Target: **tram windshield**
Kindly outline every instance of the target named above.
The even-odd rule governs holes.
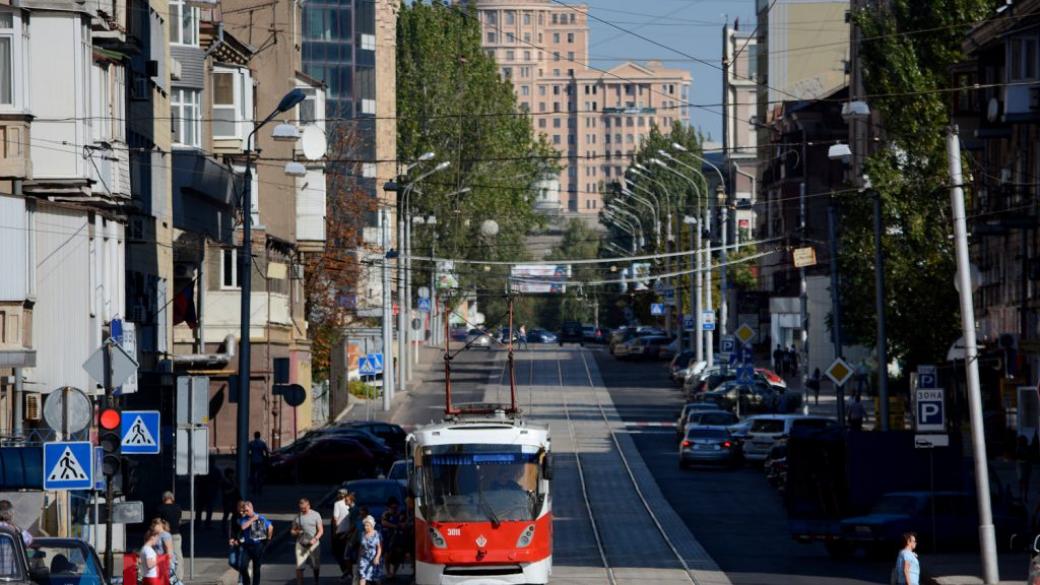
[[[445,447],[436,447],[422,457],[422,465],[416,469],[420,479],[419,498],[425,516],[432,521],[470,521],[498,523],[504,521],[523,521],[536,519],[544,498],[539,488],[540,471],[539,454],[515,445],[454,445]]]

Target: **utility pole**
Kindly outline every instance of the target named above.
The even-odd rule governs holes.
[[[392,313],[391,281],[390,274],[390,223],[389,210],[384,206],[380,211],[381,240],[383,245],[382,284],[383,317],[382,321],[383,351],[384,356],[382,404],[384,412],[390,411],[391,399],[395,382],[395,373],[392,360],[393,350]]]
[[[951,126],[947,132],[946,141],[950,179],[950,193],[953,218],[957,270],[956,277],[959,289],[961,316],[965,353],[965,364],[978,510],[980,522],[979,532],[984,582],[991,585],[999,582],[996,541],[992,515],[980,386],[973,300],[964,199],[959,138],[956,126]]]
[[[696,362],[703,361],[703,342],[702,293],[703,281],[701,247],[701,228],[700,223],[695,216],[687,218],[690,229],[691,263],[695,271],[691,276],[690,287],[691,304],[694,312],[694,331],[691,335],[691,348],[695,353]]]

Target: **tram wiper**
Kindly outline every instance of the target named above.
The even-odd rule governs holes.
[[[482,483],[482,482],[478,476],[477,484],[478,488],[478,497],[479,503],[485,514],[491,522],[493,529],[498,529],[501,523],[493,508],[486,499]]]

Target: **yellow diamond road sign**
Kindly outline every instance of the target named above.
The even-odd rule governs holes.
[[[825,373],[835,384],[840,386],[845,384],[854,373],[849,364],[839,357],[828,367]]]
[[[741,343],[746,344],[754,337],[755,333],[753,329],[746,324],[742,324],[735,332],[735,336],[739,339]]]

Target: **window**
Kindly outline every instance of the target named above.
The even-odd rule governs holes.
[[[611,136],[612,135],[609,134],[605,135],[605,142],[606,144],[610,144],[611,142]]]
[[[523,33],[523,39],[525,43],[530,43],[531,41],[531,34],[527,32]]]
[[[376,101],[373,99],[361,99],[361,114],[376,114]]]
[[[506,79],[511,79],[512,77],[512,68],[510,67],[503,67],[502,70],[502,76]]]
[[[553,95],[560,95],[560,86],[558,85],[554,85],[553,88]]]
[[[538,92],[540,96],[544,96],[548,93],[547,92],[546,86],[542,85],[538,87]]]
[[[558,51],[554,51],[553,54],[553,60],[555,61],[559,61],[560,59],[560,54]]]
[[[640,116],[639,115],[637,125],[640,127],[644,127],[645,125],[645,121],[644,117]]]
[[[556,128],[560,128],[561,126],[561,119],[559,118],[554,118],[553,121],[553,127]]]
[[[630,144],[634,143],[634,136],[631,134],[626,134],[625,139],[626,143]]]
[[[497,37],[495,32],[487,32],[487,42],[490,43],[496,43],[497,41]]]
[[[551,20],[552,24],[558,24],[558,15],[554,13],[553,15],[552,13]]]
[[[178,146],[201,147],[200,91],[195,89],[175,88],[171,92],[171,126],[173,142]]]
[[[543,117],[538,120],[538,127],[541,129],[545,129],[547,126],[546,119]]]
[[[523,24],[526,25],[530,25],[531,23],[531,17],[530,13],[525,12],[524,14],[523,12]]]
[[[559,113],[560,111],[560,106],[559,102],[554,102],[553,105],[553,110],[555,113]]]
[[[506,53],[506,61],[514,61],[515,59],[515,51],[513,50],[507,50]]]
[[[619,133],[614,135],[614,142],[620,144],[622,141],[622,135]]]
[[[373,178],[377,176],[377,167],[376,163],[366,162],[362,164],[362,176],[366,178]]]
[[[237,257],[238,259],[237,249],[233,248],[222,250],[221,259],[221,289],[235,289],[239,288]]]
[[[531,51],[527,50],[525,51],[524,52],[524,60],[528,62],[531,60]],[[525,38],[525,41],[529,41],[529,39]]]
[[[24,107],[27,84],[24,80],[26,69],[27,26],[23,28],[22,18],[14,12],[0,12],[0,105],[15,107]]]
[[[504,12],[505,22],[506,25],[511,25],[515,24],[515,11],[509,10]]]
[[[573,43],[574,41],[574,33],[572,32],[568,32],[567,35],[567,43]]]
[[[1034,35],[1012,38],[1009,44],[1010,77],[1012,81],[1033,79],[1037,78],[1037,39]]]
[[[525,97],[529,96],[529,86],[525,85],[524,85],[522,86],[521,87],[521,95]]]
[[[560,75],[560,69],[553,69],[553,76],[555,77],[559,77]]]
[[[199,9],[189,5],[183,0],[170,0],[169,6],[170,43],[197,46],[199,41]]]
[[[506,42],[509,43],[515,43],[515,37],[514,33],[510,32],[506,32]]]
[[[560,41],[560,33],[556,32],[557,33],[553,33],[553,42],[555,43],[559,43]]]
[[[486,11],[485,14],[485,19],[487,23],[493,25],[497,24],[497,13],[492,11]]]
[[[375,51],[376,45],[375,36],[372,34],[361,34],[361,49],[366,50]]]
[[[525,66],[520,68],[520,75],[522,78],[526,78],[530,77],[530,68]]]
[[[556,134],[557,135],[553,135],[553,144],[557,145],[561,144],[561,142],[560,135]]]
[[[299,106],[299,123],[302,125],[315,124],[318,119],[317,91],[313,88],[303,87],[302,90],[306,96]]]
[[[570,24],[575,24],[576,22],[576,16],[574,13],[570,13],[569,16],[569,20]]]
[[[575,55],[573,51],[568,51],[567,54],[567,59],[570,61],[574,61],[574,55]]]
[[[216,67],[213,73],[213,119],[212,130],[214,138],[233,138],[244,139],[248,134],[252,111],[252,81],[247,69]],[[311,121],[314,117],[314,90],[310,89]],[[301,103],[301,113],[304,107]]]

